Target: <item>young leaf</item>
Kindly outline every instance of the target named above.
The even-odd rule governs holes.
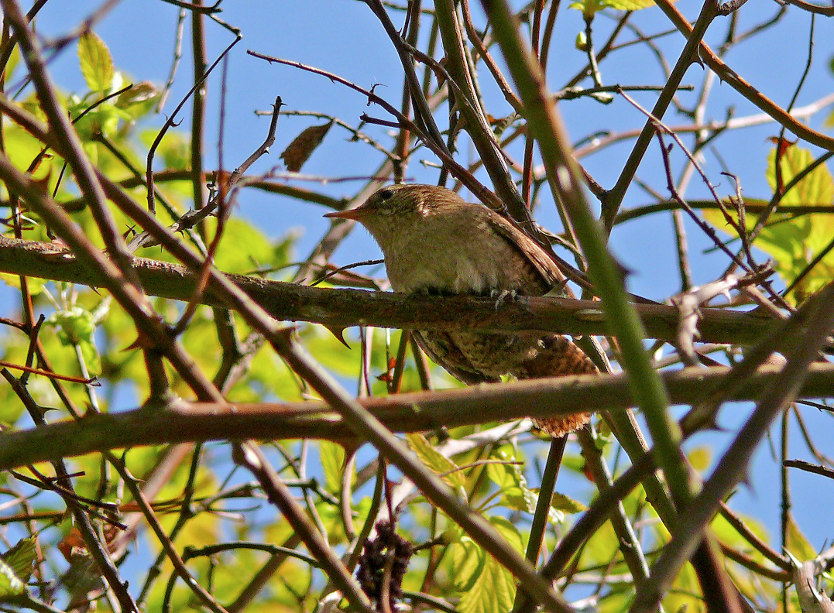
[[[471,589],[482,573],[486,557],[485,552],[468,537],[463,537],[460,542],[451,544],[449,548],[452,568],[451,578],[455,587],[458,591],[465,592]]]
[[[556,510],[566,513],[578,513],[586,511],[588,507],[582,503],[564,494],[556,492],[553,495],[551,502],[551,507]]]
[[[435,472],[441,475],[444,481],[453,488],[464,488],[466,481],[465,477],[456,464],[433,448],[429,442],[422,434],[417,433],[415,434],[407,434],[406,438],[410,447],[422,462]]]
[[[643,9],[654,5],[653,0],[606,0],[606,6],[617,10],[630,11]]]
[[[78,45],[78,52],[81,71],[89,88],[93,91],[104,92],[110,89],[114,74],[114,64],[108,48],[104,42],[93,32],[87,32],[80,37]]]
[[[489,520],[498,531],[517,552],[522,553],[524,550],[524,541],[520,533],[515,525],[504,517],[496,516],[494,517],[490,517]]]
[[[25,591],[25,584],[16,575],[10,565],[0,559],[0,601],[10,597],[22,595]]]
[[[794,520],[791,518],[788,522],[787,541],[785,548],[797,559],[803,561],[812,560],[817,557],[817,551],[808,540]]]
[[[58,336],[62,343],[66,345],[79,346],[88,371],[92,376],[101,373],[101,363],[99,354],[95,344],[94,334],[96,326],[96,318],[93,313],[79,306],[75,306],[69,309],[55,312],[44,323],[58,328]]]
[[[653,0],[576,0],[569,5],[570,8],[582,11],[585,16],[592,17],[597,12],[607,8],[611,8],[617,10],[631,11],[638,10],[654,5]]]
[[[34,277],[27,277],[27,286],[28,290],[31,295],[37,295],[41,293],[46,282],[48,281]],[[16,274],[4,273],[0,273],[0,281],[12,287],[20,289],[21,287],[20,276]]]
[[[498,611],[509,611],[512,606],[516,590],[515,582],[513,576],[491,556],[485,554],[482,569],[471,587],[462,597],[457,609],[462,613],[492,613]],[[519,552],[523,550],[521,535],[512,523],[501,517],[493,517],[489,520],[507,540],[509,544]]]
[[[803,204],[813,205],[818,204],[830,204],[834,198],[834,180],[825,165],[820,165],[808,174],[793,188],[784,195],[780,202],[780,206]],[[781,181],[785,186],[813,162],[814,158],[809,150],[793,145],[784,148],[780,158]],[[777,148],[775,148],[770,151],[768,158],[767,180],[773,190],[777,188],[777,175],[775,166]]]
[[[34,566],[37,560],[36,541],[35,537],[27,537],[19,541],[10,549],[4,553],[0,557],[2,561],[9,565],[14,574],[23,581],[27,581],[33,572]]]
[[[790,213],[791,206],[802,205],[806,206],[829,205],[834,201],[834,178],[826,165],[819,165],[782,196],[778,210],[769,217],[768,223],[753,244],[774,258],[777,271],[788,284],[795,279],[822,250],[826,248],[834,234],[834,217],[829,214],[805,214],[798,216]],[[768,157],[767,179],[772,189],[783,188],[814,161],[811,151],[782,141],[778,175],[775,168],[777,148],[772,149]],[[834,272],[834,253],[829,253],[803,279],[801,283],[789,297],[797,303],[829,282]],[[704,217],[718,228],[727,229],[722,213],[714,210],[704,212]],[[747,214],[747,229],[751,230],[756,221],[756,215]]]
[[[469,591],[462,596],[458,606],[459,613],[494,613],[498,611],[509,611],[512,607],[516,589],[512,574],[491,557],[487,555],[483,570]]]
[[[499,488],[503,493],[501,502],[511,509],[531,513],[535,511],[537,497],[535,492],[529,488],[521,466],[513,461],[515,459],[502,449],[492,454],[492,459],[500,459],[503,463],[492,463],[487,466],[487,475]]]
[[[154,84],[148,81],[143,81],[133,85],[132,87],[118,96],[116,100],[116,106],[120,108],[128,108],[135,105],[142,104],[153,101],[158,97],[159,93]]]
[[[324,473],[326,490],[331,493],[339,493],[341,486],[342,474],[344,470],[345,452],[342,446],[332,442],[326,441],[321,441],[319,445],[319,452],[322,468]]]

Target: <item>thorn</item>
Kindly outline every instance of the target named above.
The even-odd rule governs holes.
[[[323,326],[334,335],[339,342],[341,342],[346,348],[351,349],[350,345],[346,341],[343,336],[346,327],[328,326]]]

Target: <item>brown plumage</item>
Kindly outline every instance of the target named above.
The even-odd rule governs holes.
[[[326,215],[359,221],[368,229],[383,251],[389,278],[394,291],[457,294],[499,295],[505,291],[524,296],[542,296],[565,281],[553,261],[539,245],[510,222],[484,206],[467,203],[451,190],[429,185],[392,185],[378,191],[358,208]],[[458,379],[469,384],[498,381],[501,375],[510,374],[520,379],[593,373],[598,370],[584,352],[565,336],[535,332],[496,333],[425,331],[414,331],[415,339],[431,358]],[[536,419],[535,423],[554,436],[562,436],[584,425],[591,417],[586,412],[558,418]]]

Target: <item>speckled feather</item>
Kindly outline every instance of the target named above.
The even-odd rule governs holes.
[[[545,251],[512,223],[484,206],[467,203],[451,190],[427,185],[394,185],[379,190],[357,209],[338,215],[358,220],[368,229],[382,248],[390,281],[395,291],[452,294],[469,293],[487,295],[510,291],[521,296],[541,296],[564,283],[564,277]],[[510,374],[520,379],[598,372],[593,363],[572,341],[562,335],[531,332],[506,334],[465,332],[415,331],[414,338],[432,359],[457,378],[469,384],[496,381],[503,375]],[[564,417],[535,420],[536,424],[554,436],[561,436],[586,424],[591,415],[582,413]]]

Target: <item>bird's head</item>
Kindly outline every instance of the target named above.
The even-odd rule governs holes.
[[[438,186],[414,184],[398,184],[381,188],[359,206],[355,208],[326,214],[324,217],[355,220],[365,226],[384,250],[402,233],[410,233],[413,227],[421,223],[426,217],[440,213],[445,209],[457,205],[467,205],[455,192]]]

